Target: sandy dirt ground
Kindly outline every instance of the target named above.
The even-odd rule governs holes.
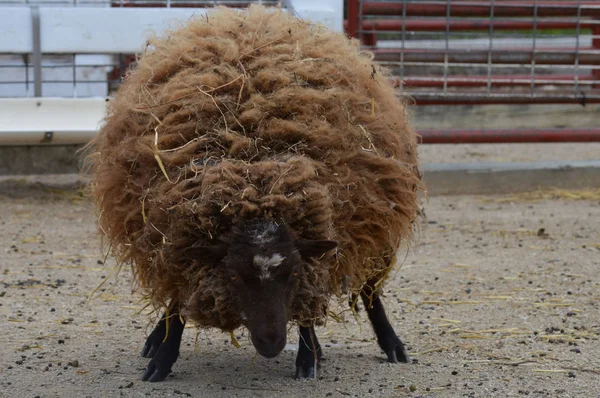
[[[413,248],[386,286],[384,302],[391,320],[414,360],[412,364],[386,364],[363,312],[357,321],[347,312],[344,325],[330,319],[326,327],[316,329],[327,356],[317,380],[293,380],[296,332],[291,329],[288,348],[276,359],[257,358],[244,329],[235,332],[242,348],[234,348],[228,335],[212,330],[197,332],[192,326],[185,331],[181,357],[166,382],[151,384],[139,380],[148,360],[138,355],[151,325],[138,296],[130,294],[131,275],[124,269],[116,282],[111,273],[115,262],[104,263],[91,205],[73,192],[13,192],[0,196],[0,397],[348,397],[600,397],[600,277],[600,192],[583,201],[572,195],[556,197],[457,196],[431,198],[426,208],[428,219],[421,231],[420,243]],[[89,302],[87,297],[103,280],[108,280]]]

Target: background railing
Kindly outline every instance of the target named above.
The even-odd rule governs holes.
[[[114,93],[127,69],[135,58],[133,54],[140,52],[150,31],[159,32],[170,26],[175,26],[195,15],[203,15],[209,7],[219,4],[235,7],[244,7],[252,3],[260,3],[270,6],[278,5],[297,16],[322,23],[335,31],[343,31],[343,0],[230,1],[124,0],[0,0],[0,145],[65,144],[78,144],[86,142],[96,133],[105,109],[105,99]]]
[[[600,102],[600,2],[596,1],[409,1],[348,0],[346,28],[349,34],[360,39],[364,46],[375,53],[375,59],[391,68],[396,76],[396,82],[421,105],[441,104],[540,103],[571,103],[584,104]]]
[[[114,93],[126,71],[135,60],[134,54],[140,51],[150,30],[159,31],[174,23],[205,12],[207,7],[219,4],[241,8],[255,2],[273,6],[278,5],[301,17],[323,23],[338,32],[345,28],[348,34],[361,40],[363,47],[373,52],[376,60],[390,68],[399,94],[411,96],[417,105],[550,104],[567,104],[583,106],[600,102],[600,1],[567,0],[561,1],[526,0],[507,1],[409,0],[384,1],[368,0],[326,0],[250,1],[230,0],[212,1],[190,0],[0,0],[0,144],[62,142],[58,137],[74,137],[73,131],[82,129],[81,122],[74,126],[68,112],[71,106],[91,112],[86,132],[80,135],[83,142],[97,129],[99,120],[93,119],[104,110],[104,99]],[[492,131],[465,128],[421,131],[424,143],[495,142],[557,142],[600,141],[600,127],[581,129],[514,129],[508,124],[505,129]],[[54,139],[49,142],[43,130],[52,130]],[[84,100],[86,105],[74,105],[74,101]],[[59,118],[56,109],[65,109]]]
[[[349,35],[360,39],[364,48],[374,52],[376,60],[390,68],[394,74],[394,83],[418,105],[551,104],[578,104],[582,106],[600,102],[600,1],[561,1],[522,0],[512,1],[453,1],[408,0],[398,1],[374,0],[348,0],[345,26]],[[425,143],[561,142],[600,141],[600,128],[593,127],[585,129],[519,129],[511,128],[490,131],[462,129],[420,131]]]
[[[0,0],[0,98],[36,97],[104,97],[114,92],[126,70],[142,47],[150,30],[159,31],[194,14],[203,14],[207,8],[219,4],[235,7],[246,7],[253,1],[225,0],[215,1],[145,0]],[[338,30],[342,29],[341,0],[328,0],[315,10],[307,9],[314,14],[320,12],[324,17],[324,21],[336,29],[333,12],[339,17]],[[272,6],[279,5],[301,14],[305,9],[300,1],[297,10],[293,8],[294,1],[263,0],[253,2]],[[333,10],[330,3],[340,2],[339,10]]]

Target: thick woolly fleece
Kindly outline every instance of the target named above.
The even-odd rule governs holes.
[[[367,280],[384,281],[391,266],[390,260],[401,243],[410,242],[418,212],[421,178],[417,158],[416,136],[408,125],[406,108],[388,82],[386,72],[372,62],[370,55],[360,52],[357,42],[279,11],[255,6],[243,11],[217,8],[204,17],[196,17],[180,28],[150,39],[134,70],[130,72],[110,105],[104,126],[91,145],[91,191],[99,209],[99,224],[119,261],[131,264],[140,288],[158,305],[177,298],[186,314],[200,325],[232,330],[240,325],[240,310],[224,269],[184,258],[181,254],[190,245],[209,245],[220,237],[226,237],[239,221],[260,218],[288,224],[300,238],[337,240],[337,253],[306,263],[293,306],[294,321],[322,323],[331,297],[359,291]]]

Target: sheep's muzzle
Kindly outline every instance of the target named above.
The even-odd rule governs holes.
[[[286,344],[287,335],[287,310],[282,302],[274,299],[269,302],[263,302],[260,311],[255,311],[244,324],[250,333],[252,343],[259,354],[267,358],[272,358],[278,355],[284,348]]]

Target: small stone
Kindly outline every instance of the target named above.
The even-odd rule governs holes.
[[[74,367],[79,367],[79,363],[78,360],[74,360],[69,362],[68,361],[68,365]]]
[[[65,342],[65,340],[61,339],[59,339],[58,342],[58,344],[64,344]]]
[[[571,378],[575,378],[576,376],[574,372],[573,371],[569,371],[571,372],[568,372],[568,377]]]
[[[459,373],[456,371],[457,370],[451,372],[452,375],[456,375]]]
[[[409,389],[412,393],[413,392],[417,390],[417,387],[413,384],[412,383],[409,387]]]

